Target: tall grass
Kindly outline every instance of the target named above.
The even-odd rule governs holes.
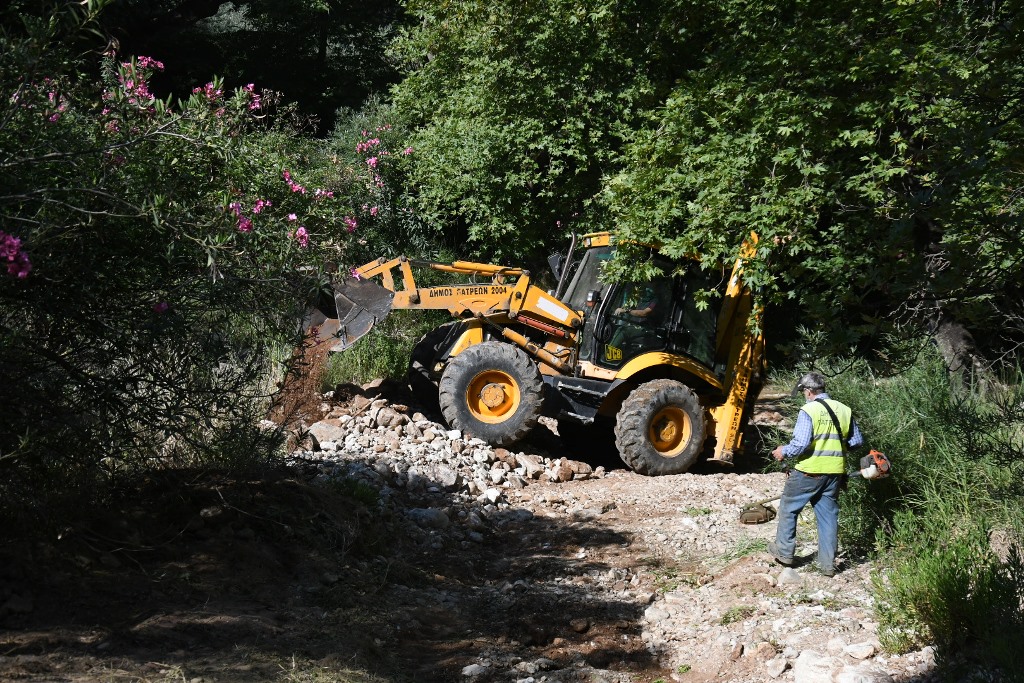
[[[340,383],[349,382],[360,384],[379,378],[401,379],[406,376],[411,350],[418,340],[429,331],[450,320],[451,316],[444,312],[426,311],[394,311],[379,323],[366,336],[344,352],[331,354],[322,379],[324,389],[330,389]]]
[[[865,364],[855,364],[830,379],[829,394],[851,405],[869,445],[883,451],[892,459],[894,470],[890,479],[872,482],[853,481],[842,502],[841,537],[846,548],[877,552],[876,595],[882,645],[893,652],[933,643],[946,662],[976,659],[1001,669],[1007,676],[1019,676],[1015,650],[1024,642],[1024,565],[1021,542],[1024,537],[1024,391],[1020,377],[985,391],[955,388],[938,358],[928,357],[896,378],[875,378]]]

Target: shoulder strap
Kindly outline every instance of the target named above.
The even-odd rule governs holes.
[[[829,415],[833,423],[840,438],[841,445],[844,456],[847,454],[848,447],[847,443],[848,437],[844,435],[839,421],[835,413],[824,399],[819,398],[814,401],[820,403],[825,409]]]

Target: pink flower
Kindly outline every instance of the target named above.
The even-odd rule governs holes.
[[[372,169],[376,169],[378,162],[378,158],[376,157],[371,157],[366,160],[367,165]]]
[[[292,213],[288,214],[287,219],[289,221],[293,221],[297,220],[297,216],[295,213]]]
[[[253,208],[252,213],[256,215],[260,214],[264,208],[273,206],[271,200],[266,200],[258,199]]]
[[[21,279],[26,279],[33,266],[22,246],[21,240],[0,230],[0,264],[6,264],[8,275]]]
[[[169,304],[165,301],[161,301],[152,305],[152,310],[158,314],[162,314],[166,312],[169,308]]]
[[[300,226],[295,232],[295,240],[299,242],[300,247],[305,248],[308,246],[309,240],[309,236],[307,231],[304,226]]]
[[[354,232],[358,226],[358,222],[355,218],[350,216],[346,216],[343,220],[349,233]]]
[[[253,225],[252,220],[244,216],[239,218],[238,225],[238,230],[243,233],[247,233],[251,232]]]
[[[379,207],[375,206],[371,208],[370,208],[369,212],[371,216],[375,217],[377,216],[379,211]]]
[[[357,269],[353,267],[353,268],[350,269],[350,276],[357,280],[361,280],[362,278],[360,274]]]
[[[151,68],[160,71],[164,70],[164,63],[147,56],[139,56],[137,59],[137,64],[143,68]]]
[[[237,202],[232,202],[228,205],[228,209],[234,213],[236,217],[240,217],[243,209],[241,203]]]
[[[409,146],[409,147],[405,148],[402,153],[403,155],[407,156],[413,153],[413,147]]]

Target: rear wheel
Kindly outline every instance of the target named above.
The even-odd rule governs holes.
[[[525,437],[536,424],[541,413],[543,384],[537,367],[527,354],[519,348],[503,342],[484,342],[470,347],[450,360],[441,377],[439,396],[441,410],[449,425],[493,445],[508,445]]]
[[[615,431],[615,442],[622,460],[637,473],[654,476],[683,473],[689,469],[701,454],[705,438],[705,426],[704,411],[693,391],[680,382],[663,379],[645,383],[632,392],[623,403],[617,416]]]

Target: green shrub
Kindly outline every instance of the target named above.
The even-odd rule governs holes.
[[[928,516],[905,511],[895,517],[890,537],[883,540],[885,549],[879,559],[881,569],[875,578],[881,642],[887,650],[900,652],[931,643],[937,645],[940,656],[979,654],[981,660],[1010,672],[1017,670],[1019,644],[1024,641],[1024,567],[1019,546],[1003,558],[998,557],[991,544],[992,525],[983,518],[969,518],[951,514],[949,510],[939,510]]]
[[[378,378],[404,379],[407,372],[411,350],[417,341],[426,333],[451,319],[450,315],[433,311],[394,311],[383,320],[366,336],[344,352],[332,354],[322,380],[323,390],[328,390],[340,383],[349,382],[359,384]]]
[[[180,465],[248,468],[273,456],[278,438],[256,428],[282,348],[292,347],[305,302],[322,286],[317,264],[344,253],[352,238],[342,221],[360,198],[343,194],[342,174],[326,152],[290,125],[291,115],[276,108],[273,96],[249,84],[230,89],[216,77],[182,101],[158,98],[150,92],[151,78],[165,66],[151,57],[104,57],[99,82],[87,75],[93,67],[75,58],[67,46],[80,41],[103,0],[59,4],[51,21],[44,10],[6,12],[0,39],[0,157],[5,169],[5,189],[0,198],[0,245],[16,267],[0,274],[0,484],[1,513],[53,515],[56,497],[102,498],[104,486],[152,468]]]
[[[883,646],[895,652],[934,642],[945,661],[975,657],[1010,672],[1016,670],[1014,645],[1024,641],[1024,566],[1020,556],[1024,525],[1024,393],[1019,379],[984,391],[958,389],[935,354],[923,352],[914,364],[895,377],[876,377],[866,363],[848,362],[829,381],[829,393],[852,407],[869,446],[885,452],[893,462],[893,474],[889,479],[865,482],[854,478],[842,500],[841,539],[847,551],[875,549],[878,559],[877,602]],[[1003,538],[1001,549],[992,539]]]

